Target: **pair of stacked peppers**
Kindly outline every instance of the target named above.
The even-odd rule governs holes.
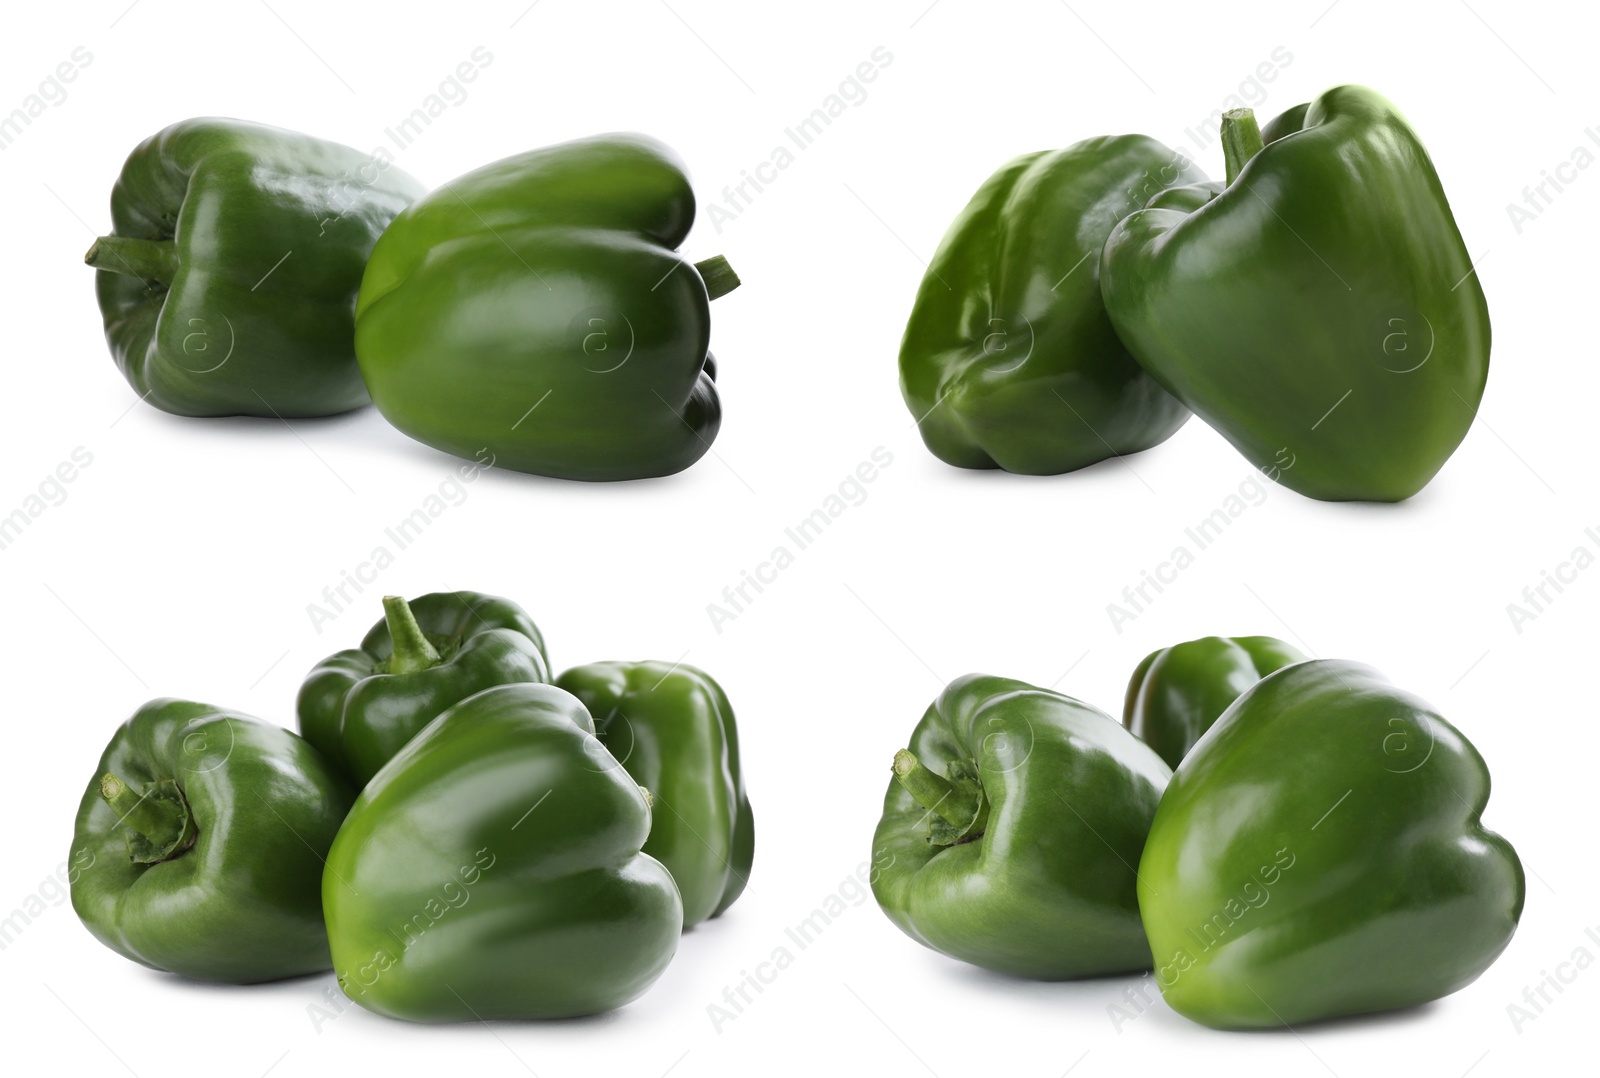
[[[606,662],[577,667],[552,680],[540,630],[516,603],[475,592],[385,598],[385,616],[356,648],[333,654],[310,673],[298,696],[299,735],[241,714],[187,701],[158,700],[145,705],[114,735],[81,802],[75,839],[74,908],[101,942],[136,962],[201,980],[250,983],[333,969],[348,997],[379,1014],[419,1021],[555,1017],[607,1011],[639,996],[667,967],[682,929],[723,913],[744,890],[753,856],[753,822],[741,772],[733,710],[712,677],[684,664]]]
[[[234,120],[196,119],[174,124],[141,143],[128,158],[111,196],[113,231],[88,252],[111,353],[134,390],[164,411],[190,416],[304,417],[343,413],[372,401],[396,428],[437,449],[523,471],[571,479],[616,480],[671,474],[697,461],[715,439],[721,416],[709,343],[709,301],[738,286],[738,278],[721,256],[690,264],[678,251],[693,223],[696,203],[682,163],[668,147],[643,135],[609,134],[519,154],[460,177],[430,194],[389,160],[289,131]]]
[[[1306,659],[1281,640],[1210,637],[1158,651],[1139,665],[1128,688],[1123,724],[1079,700],[1012,680],[975,674],[955,681],[935,701],[897,756],[874,842],[873,893],[896,926],[930,948],[989,969],[1027,978],[1054,980],[1150,970],[1174,1010],[1217,1029],[1270,1027],[1416,1005],[1452,993],[1476,979],[1508,945],[1523,908],[1524,875],[1512,846],[1479,823],[1490,790],[1487,766],[1472,745],[1431,707],[1360,663]]]
[[[1012,160],[985,182],[945,235],[917,294],[898,357],[902,392],[932,453],[955,466],[1052,475],[1156,446],[1197,413],[1265,474],[1302,494],[1325,500],[1399,501],[1425,487],[1460,443],[1475,417],[1487,378],[1491,331],[1485,298],[1431,160],[1416,133],[1392,103],[1367,88],[1341,85],[1280,115],[1262,131],[1248,108],[1224,114],[1221,132],[1227,180],[1214,184],[1182,155],[1143,135],[1097,138]]]

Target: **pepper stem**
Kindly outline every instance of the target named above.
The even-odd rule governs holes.
[[[406,674],[421,671],[437,665],[442,661],[439,653],[421,630],[409,605],[403,597],[390,595],[382,598],[387,628],[392,642],[392,655],[389,662],[389,673],[394,674]]]
[[[1264,142],[1253,110],[1249,108],[1231,109],[1223,113],[1220,130],[1220,136],[1225,159],[1226,183],[1230,186],[1251,158],[1263,148]]]
[[[938,845],[954,845],[981,835],[987,822],[988,804],[981,785],[974,780],[953,781],[925,768],[909,750],[902,749],[896,752],[893,763],[893,772],[898,782],[923,807],[936,817],[929,840]]]
[[[148,863],[167,860],[193,845],[198,832],[192,816],[175,785],[169,782],[152,784],[144,794],[137,794],[115,774],[107,773],[99,780],[100,795],[118,816],[120,824],[128,829],[130,854],[137,862]]]
[[[724,256],[717,255],[693,264],[703,279],[710,300],[714,300],[736,289],[741,283],[740,279]]]
[[[84,257],[85,263],[97,269],[157,282],[163,285],[170,285],[180,267],[175,243],[170,240],[152,240],[118,236],[102,236],[97,238]]]

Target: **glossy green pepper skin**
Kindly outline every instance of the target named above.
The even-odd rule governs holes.
[[[1132,214],[1110,234],[1100,270],[1105,304],[1117,333],[1148,372],[1262,469],[1301,494],[1324,500],[1399,501],[1427,485],[1468,432],[1484,390],[1490,355],[1490,322],[1485,298],[1433,165],[1417,134],[1389,101],[1365,87],[1337,86],[1268,125],[1266,146],[1248,109],[1226,114],[1222,125],[1229,180],[1220,195],[1183,208],[1169,204]]]
[[[1278,670],[1241,695],[1185,758],[1160,804],[1139,867],[1139,898],[1162,992],[1175,1011],[1214,1028],[1264,1028],[1415,1005],[1455,992],[1475,980],[1508,945],[1524,905],[1524,873],[1513,847],[1479,823],[1489,795],[1489,771],[1472,745],[1425,702],[1394,687],[1368,666],[1338,660],[1312,660]]]
[[[686,468],[705,454],[718,430],[721,412],[709,359],[709,302],[737,285],[737,278],[720,257],[692,265],[678,251],[694,220],[694,196],[681,162],[669,148],[643,135],[615,134],[582,139],[500,160],[446,184],[399,215],[372,251],[356,308],[356,349],[367,386],[382,415],[403,432],[435,448],[472,459],[486,449],[502,467],[578,480],[618,480],[666,475]]]
[[[1211,636],[1154,651],[1139,664],[1127,688],[1122,722],[1128,729],[1156,751],[1169,766],[1175,769],[1190,749],[1235,699],[1266,675],[1306,657],[1284,641],[1262,636],[1232,638]]]
[[[654,824],[642,850],[662,862],[672,874],[682,895],[685,928],[722,913],[745,889],[753,858],[754,836],[753,820],[741,768],[733,709],[721,687],[707,673],[679,662],[600,662],[569,669],[555,683],[578,698],[592,716],[599,739],[652,798]]]
[[[385,618],[373,626],[358,648],[335,652],[312,670],[303,683],[296,703],[300,733],[362,786],[415,735],[447,708],[484,689],[503,684],[522,682],[548,683],[551,679],[541,633],[523,608],[504,598],[466,591],[428,594],[409,602],[397,596],[384,597]]]
[[[907,935],[933,949],[991,970],[1033,979],[1058,980],[1146,969],[1152,964],[1136,901],[1134,869],[1170,771],[1156,754],[1105,714],[1072,698],[1005,678],[970,674],[951,683],[926,713],[897,759],[873,845],[872,890],[884,912]]]
[[[950,465],[1052,475],[1149,448],[1167,439],[1189,418],[1189,411],[1148,376],[1120,342],[1103,307],[1099,283],[1099,251],[1116,222],[1164,189],[1203,181],[1206,177],[1178,153],[1143,135],[1087,139],[1065,149],[1027,154],[1014,159],[988,179],[949,228],[922,281],[900,348],[901,391],[931,452]]]
[[[186,700],[156,699],[141,707],[112,737],[83,796],[77,816],[72,863],[79,871],[71,886],[72,905],[87,928],[106,946],[139,964],[204,981],[242,983],[269,981],[328,969],[331,965],[320,897],[322,862],[354,797],[347,783],[312,746],[286,729],[237,713]]]
[[[608,1011],[636,998],[662,973],[675,951],[682,926],[682,906],[672,877],[658,861],[640,852],[652,825],[648,797],[596,738],[591,718],[577,699],[551,685],[517,684],[488,689],[446,711],[397,755],[363,790],[329,853],[322,891],[338,983],[362,1007],[391,1017],[427,1022],[567,1017]]]
[[[108,343],[118,367],[139,396],[165,411],[188,416],[250,415],[282,418],[331,415],[360,407],[368,400],[355,359],[353,306],[366,261],[383,229],[424,189],[400,169],[345,146],[271,127],[227,119],[192,119],[170,126],[140,144],[128,158],[111,196],[112,234],[97,240],[85,259],[97,272],[96,288]]]

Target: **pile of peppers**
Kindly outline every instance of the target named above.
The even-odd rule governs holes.
[[[473,591],[384,598],[384,616],[356,647],[328,656],[305,679],[296,705],[299,732],[206,704],[161,698],[142,706],[112,737],[83,796],[76,822],[73,908],[97,939],[132,961],[202,981],[251,984],[332,969],[348,998],[378,1014],[419,1022],[567,1017],[608,1011],[637,998],[665,971],[684,929],[723,914],[745,889],[753,859],[754,833],[732,706],[711,675],[681,663],[602,661],[552,677],[541,632],[517,603]]]
[[[1193,1020],[1218,1029],[1268,1028],[1412,1006],[1450,994],[1473,982],[1507,947],[1523,911],[1524,871],[1510,843],[1480,824],[1489,793],[1488,767],[1469,741],[1429,705],[1360,663],[1306,658],[1288,644],[1266,637],[1209,637],[1157,651],[1140,664],[1129,684],[1123,722],[1066,695],[1003,678],[969,674],[946,687],[897,754],[873,846],[872,890],[886,915],[913,940],[958,959],[1016,977],[1056,980],[1151,970],[1168,1005]]]
[[[1393,502],[1413,496],[1429,482],[1461,442],[1475,417],[1488,375],[1491,327],[1484,294],[1433,165],[1419,137],[1394,105],[1371,89],[1347,84],[1286,111],[1261,130],[1249,108],[1222,115],[1225,182],[1209,182],[1186,157],[1144,136],[1103,137],[1016,158],[988,179],[953,223],[929,265],[905,330],[899,357],[901,391],[930,451],[950,465],[1053,475],[1156,446],[1198,414],[1266,475],[1312,499]]]
[[[139,144],[127,160],[110,198],[113,229],[88,251],[111,355],[139,397],[170,413],[188,416],[306,417],[339,414],[372,402],[397,429],[436,449],[526,472],[577,480],[621,480],[669,475],[691,465],[709,449],[721,422],[707,304],[741,283],[720,255],[692,263],[678,252],[695,218],[695,202],[684,165],[670,148],[642,134],[601,135],[519,154],[461,176],[430,193],[387,159],[291,131],[229,119],[198,118],[172,125]]]

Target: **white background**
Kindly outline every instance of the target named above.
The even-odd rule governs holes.
[[[1600,570],[1585,572],[1519,633],[1506,609],[1600,526],[1593,443],[1598,167],[1583,172],[1519,233],[1506,208],[1588,141],[1597,101],[1593,18],[1576,4],[1322,1],[1163,5],[1076,1],[735,4],[701,0],[466,4],[190,3],[116,0],[14,11],[0,40],[0,113],[17,106],[79,45],[94,59],[0,156],[7,355],[0,513],[10,513],[80,445],[94,460],[0,557],[9,707],[1,911],[45,907],[0,953],[8,1061],[105,1074],[337,1074],[401,1067],[479,1074],[923,1073],[1128,1074],[1169,1060],[1189,1073],[1510,1074],[1591,1052],[1600,969],[1587,969],[1519,1030],[1506,1009],[1579,947],[1599,957],[1595,862],[1593,650]],[[584,1022],[445,1028],[409,1027],[350,1008],[331,1022],[312,1020],[331,975],[248,989],[195,986],[136,967],[93,941],[50,880],[68,851],[73,812],[105,738],[146,697],[192,696],[290,724],[298,681],[319,656],[355,642],[379,613],[379,595],[461,588],[503,593],[528,606],[547,634],[556,668],[603,658],[683,658],[715,673],[737,706],[759,829],[751,889],[729,915],[688,935],[666,976],[635,1005]],[[866,899],[801,952],[785,936],[866,860],[891,756],[945,680],[975,669],[1055,686],[1114,712],[1128,673],[1148,650],[1206,633],[1274,633],[1317,655],[1366,660],[1435,704],[1479,746],[1495,776],[1486,822],[1514,841],[1529,872],[1524,924],[1502,959],[1468,990],[1413,1012],[1276,1034],[1211,1033],[1159,1005],[1119,1026],[1108,1011],[1133,979],[1038,985],[994,977],[915,946]],[[925,453],[896,391],[896,346],[926,258],[977,184],[1012,154],[1130,130],[1188,147],[1218,176],[1221,152],[1188,136],[1281,45],[1291,57],[1258,105],[1264,119],[1341,81],[1373,85],[1403,107],[1429,146],[1492,305],[1494,358],[1480,420],[1432,486],[1402,506],[1323,505],[1273,487],[1138,618],[1115,632],[1105,608],[1251,476],[1247,464],[1198,420],[1139,457],[1052,479],[954,471]],[[522,149],[607,130],[645,130],[679,149],[703,203],[690,254],[726,253],[746,283],[713,307],[725,420],[713,454],[680,476],[640,483],[589,486],[500,472],[483,476],[343,614],[318,633],[306,610],[449,477],[456,462],[394,432],[371,410],[327,421],[186,420],[138,404],[107,356],[83,251],[108,222],[106,196],[125,155],[145,135],[192,114],[245,117],[372,149],[479,45],[493,62],[396,162],[429,185]],[[715,632],[706,610],[881,445],[894,462],[747,610]],[[866,94],[719,233],[704,213],[880,45],[893,56]],[[795,959],[736,1019],[715,1027],[707,1006],[784,944]]]

